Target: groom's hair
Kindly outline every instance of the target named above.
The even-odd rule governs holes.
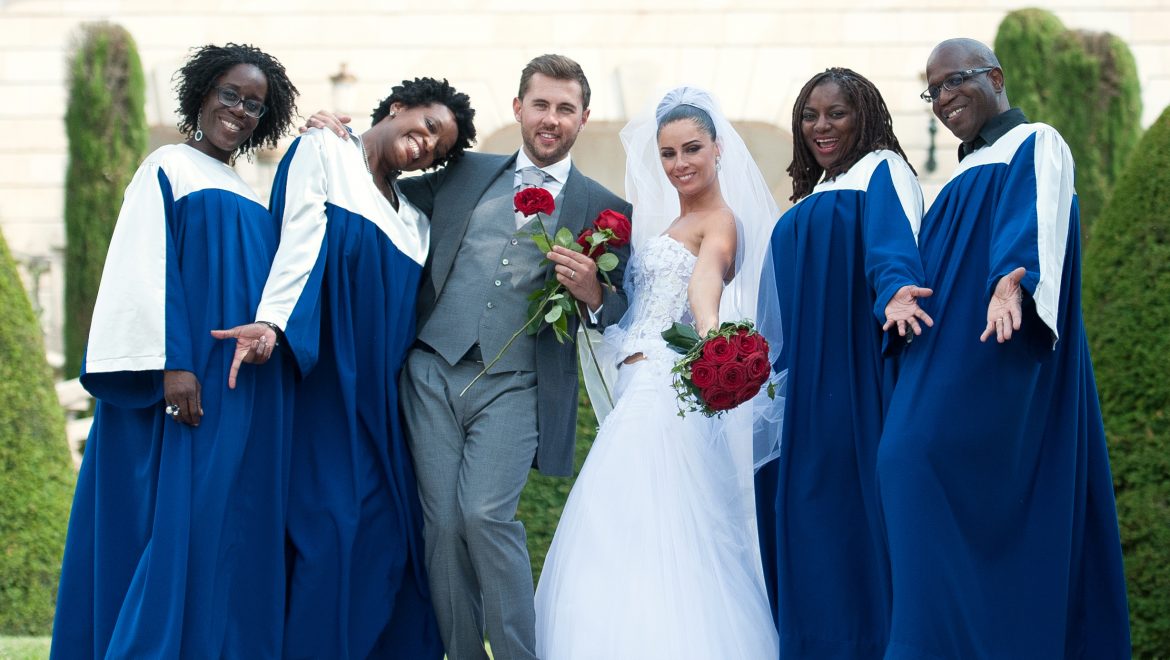
[[[520,80],[518,97],[523,99],[527,91],[532,77],[537,73],[559,80],[575,81],[579,83],[582,91],[582,111],[588,109],[591,95],[589,83],[580,65],[575,61],[563,55],[551,54],[544,54],[533,59],[523,68]]]

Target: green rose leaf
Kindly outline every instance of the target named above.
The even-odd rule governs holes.
[[[571,231],[564,227],[561,227],[556,233],[554,239],[555,244],[567,248],[571,245],[575,245],[575,239]]]
[[[551,246],[546,236],[542,233],[533,233],[531,236],[532,240],[541,251],[546,254],[551,251]]]
[[[617,256],[612,253],[607,252],[599,257],[597,260],[597,265],[600,270],[604,272],[608,272],[613,270],[617,267],[619,260]]]

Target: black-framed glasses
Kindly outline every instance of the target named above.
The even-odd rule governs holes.
[[[956,72],[949,75],[940,86],[931,86],[919,95],[926,103],[933,103],[937,101],[942,91],[953,91],[969,79],[975,76],[992,71],[996,67],[982,67]]]
[[[263,116],[267,109],[266,105],[259,101],[252,99],[243,99],[237,91],[230,87],[216,87],[218,101],[224,106],[230,108],[234,107],[242,102],[245,115],[258,119]]]

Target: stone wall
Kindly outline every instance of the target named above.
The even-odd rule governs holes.
[[[966,35],[990,43],[1004,14],[1025,5],[1052,9],[1069,28],[1111,31],[1127,41],[1135,54],[1142,82],[1147,126],[1170,102],[1170,0],[1093,0],[1039,0],[1021,3],[998,0],[841,0],[823,5],[787,0],[578,0],[540,5],[509,0],[409,3],[398,0],[208,0],[198,3],[163,0],[0,0],[0,139],[0,225],[36,296],[51,351],[60,347],[62,214],[66,147],[63,120],[66,104],[65,59],[77,26],[83,21],[108,20],[123,24],[136,38],[148,77],[147,114],[158,144],[175,140],[171,76],[192,46],[210,42],[249,42],[270,52],[283,61],[302,93],[299,107],[306,116],[319,107],[337,107],[359,115],[355,127],[366,128],[368,112],[396,80],[421,75],[445,77],[473,97],[483,149],[512,150],[519,144],[510,104],[523,63],[542,52],[561,52],[581,61],[594,89],[591,122],[579,144],[577,161],[585,170],[620,192],[623,162],[616,135],[622,124],[667,88],[683,82],[708,87],[720,98],[727,113],[747,134],[780,201],[788,196],[784,171],[790,152],[790,108],[801,85],[814,73],[832,65],[848,66],[871,78],[882,91],[894,116],[896,132],[920,173],[929,201],[953,166],[956,141],[943,129],[935,135],[937,171],[926,172],[930,108],[918,98],[926,56],[937,40]],[[265,194],[274,166],[270,159],[239,165],[244,176]],[[349,90],[336,90],[330,79],[344,62],[357,80]]]

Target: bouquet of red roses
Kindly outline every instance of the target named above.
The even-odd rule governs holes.
[[[630,221],[621,213],[607,209],[601,212],[590,227],[585,229],[576,238],[568,228],[561,227],[551,238],[545,231],[542,223],[537,222],[539,229],[530,235],[537,248],[547,254],[556,245],[584,254],[595,261],[598,269],[606,283],[613,287],[607,273],[617,268],[619,258],[608,251],[608,247],[619,248],[629,243],[632,229]],[[542,287],[529,295],[528,321],[516,331],[501,350],[461,392],[461,396],[499,360],[521,333],[536,334],[546,322],[553,331],[555,338],[561,343],[570,338],[568,320],[570,316],[579,315],[578,304],[565,290],[555,277],[550,277]],[[554,197],[546,190],[537,186],[519,190],[514,197],[515,209],[524,215],[551,214],[555,209]]]
[[[662,334],[665,341],[683,356],[672,369],[674,380],[673,384],[678,394],[681,416],[688,412],[698,411],[709,417],[718,415],[755,397],[771,373],[768,341],[757,332],[751,322],[746,321],[726,322],[708,332],[706,338],[701,338],[691,325],[676,323]],[[768,397],[775,397],[774,385],[769,384]]]

